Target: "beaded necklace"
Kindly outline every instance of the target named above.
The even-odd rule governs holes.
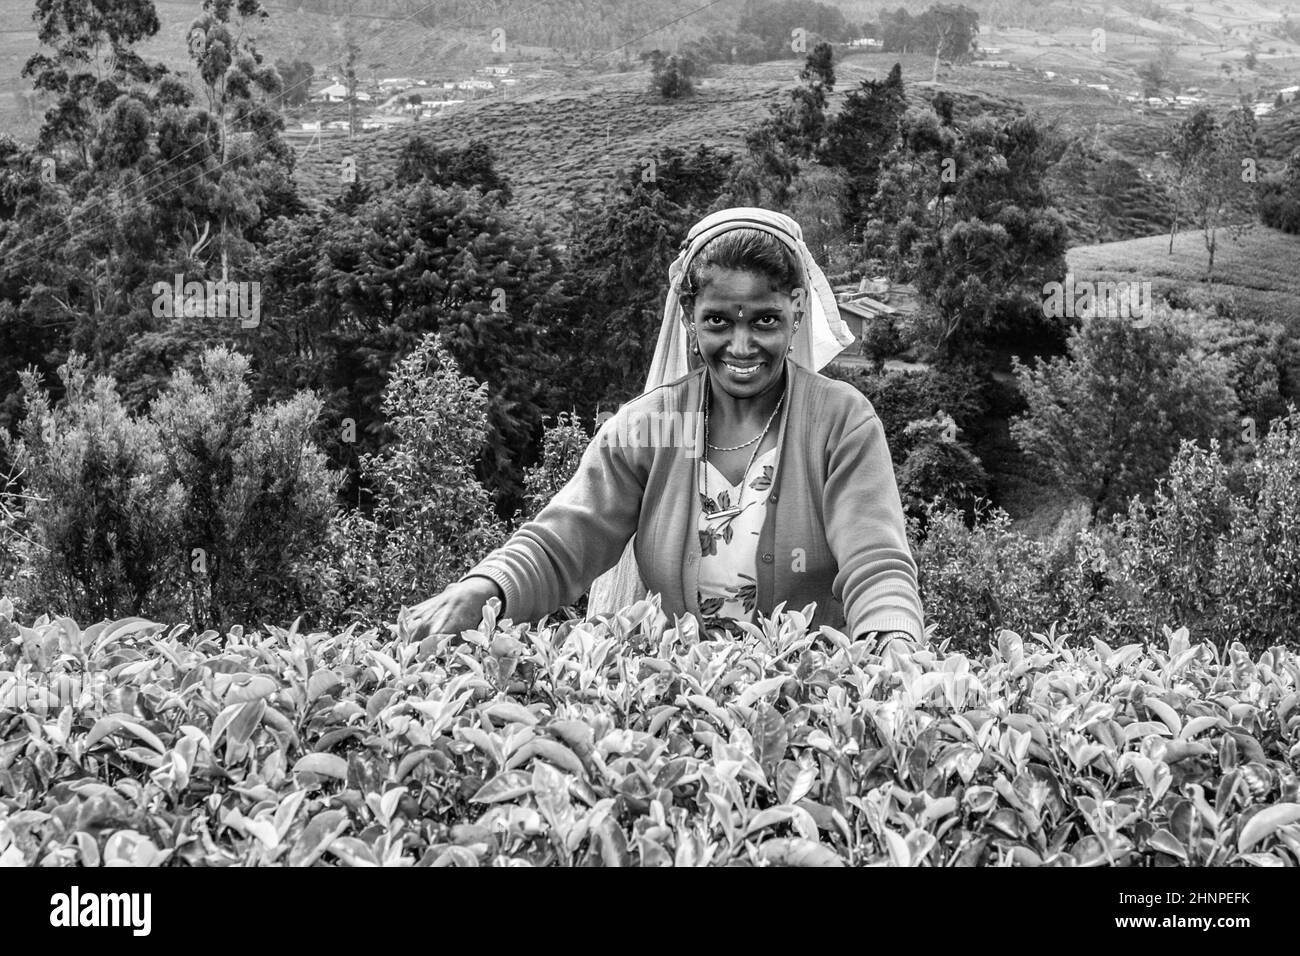
[[[751,444],[758,442],[743,473],[738,497],[734,508],[714,512],[706,517],[710,519],[723,519],[740,514],[744,510],[740,507],[746,487],[746,479],[761,446],[762,440],[770,429],[772,423],[783,405],[785,394],[783,393],[763,430],[757,438],[733,448],[721,448],[708,443],[708,429],[709,417],[708,413],[711,395],[711,388],[706,378],[705,389],[704,433],[706,445],[716,450],[725,451],[738,450]],[[708,488],[708,462],[706,453],[704,471],[705,497],[709,499]]]

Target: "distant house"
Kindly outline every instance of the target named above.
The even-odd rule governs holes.
[[[313,93],[310,97],[312,101],[323,102],[346,102],[348,95],[348,88],[341,83],[335,83]],[[355,95],[357,100],[361,102],[368,102],[372,99],[368,93],[358,90]]]
[[[915,311],[917,305],[915,289],[911,285],[895,284],[882,277],[870,280],[864,278],[858,286],[839,286],[835,289],[839,315],[853,335],[854,343],[841,353],[846,356],[860,355],[864,334],[869,333],[874,327],[887,322],[896,322],[899,318]]]
[[[848,45],[852,47],[879,48],[883,48],[883,40],[875,38],[865,37],[851,40]]]
[[[406,88],[412,86],[415,81],[411,78],[401,77],[395,78],[385,78],[380,80],[379,85],[381,89],[393,89]]]
[[[1261,102],[1253,104],[1253,115],[1258,118],[1269,114],[1274,111],[1274,106],[1272,103]]]
[[[477,73],[498,76],[505,76],[512,73],[512,65],[489,65],[479,69]]]
[[[845,349],[845,354],[852,355],[861,354],[862,344],[867,334],[876,326],[888,322],[892,322],[898,310],[869,296],[855,293],[848,293],[837,297],[839,315],[853,335],[854,344]]]
[[[978,68],[989,69],[1011,69],[1012,65],[1009,61],[1003,60],[980,59],[971,61],[971,65]]]
[[[980,47],[979,52],[991,56],[997,56],[1003,52],[1002,48],[998,47]]]
[[[1281,89],[1278,94],[1282,97],[1284,103],[1289,103],[1295,101],[1300,93],[1300,86],[1293,86]]]
[[[1091,89],[1107,92],[1110,90],[1108,84],[1100,83],[1091,83],[1086,86]]]

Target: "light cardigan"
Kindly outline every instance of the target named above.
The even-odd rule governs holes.
[[[767,616],[783,600],[789,610],[817,602],[812,628],[826,624],[857,638],[870,631],[905,631],[918,641],[923,636],[923,613],[917,586],[917,569],[907,542],[903,512],[882,424],[868,400],[854,386],[816,374],[786,359],[787,397],[779,432],[773,485],[758,546],[757,609]],[[700,556],[696,471],[704,445],[702,413],[708,371],[704,366],[654,389],[623,405],[604,425],[586,449],[573,477],[538,514],[460,579],[484,575],[499,585],[505,598],[501,616],[531,623],[577,600],[592,582],[617,562],[633,532],[635,558],[646,588],[661,595],[663,612],[674,617],[690,613],[703,625],[696,597]],[[660,446],[631,447],[618,438],[636,432],[626,419],[649,413],[680,417],[696,426],[695,457],[661,439]]]

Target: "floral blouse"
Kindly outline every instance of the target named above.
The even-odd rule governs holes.
[[[737,638],[745,636],[735,621],[753,622],[756,604],[757,546],[764,520],[773,477],[776,447],[755,458],[741,484],[732,485],[713,464],[702,457],[698,483],[701,510],[698,525],[701,549],[697,598],[706,629],[713,639],[719,639],[718,629]],[[708,487],[711,497],[705,495],[705,469],[708,473]],[[741,511],[735,511],[737,501],[741,502]]]

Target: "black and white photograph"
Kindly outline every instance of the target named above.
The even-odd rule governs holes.
[[[972,869],[1085,868],[1111,874],[1067,911],[1081,933],[1119,939],[1137,929],[1192,929],[1228,946],[1287,923],[1259,870],[1300,867],[1300,0],[0,0],[0,865],[41,871],[20,911],[31,926],[167,939],[200,870],[717,867],[882,869],[823,882],[881,904],[897,867],[950,871],[918,882],[965,920],[988,912]],[[1015,883],[1029,911],[1083,887],[1064,876]],[[324,885],[292,876],[247,892],[319,903]],[[434,874],[385,877],[385,896],[429,893]],[[933,913],[901,888],[898,916]]]

